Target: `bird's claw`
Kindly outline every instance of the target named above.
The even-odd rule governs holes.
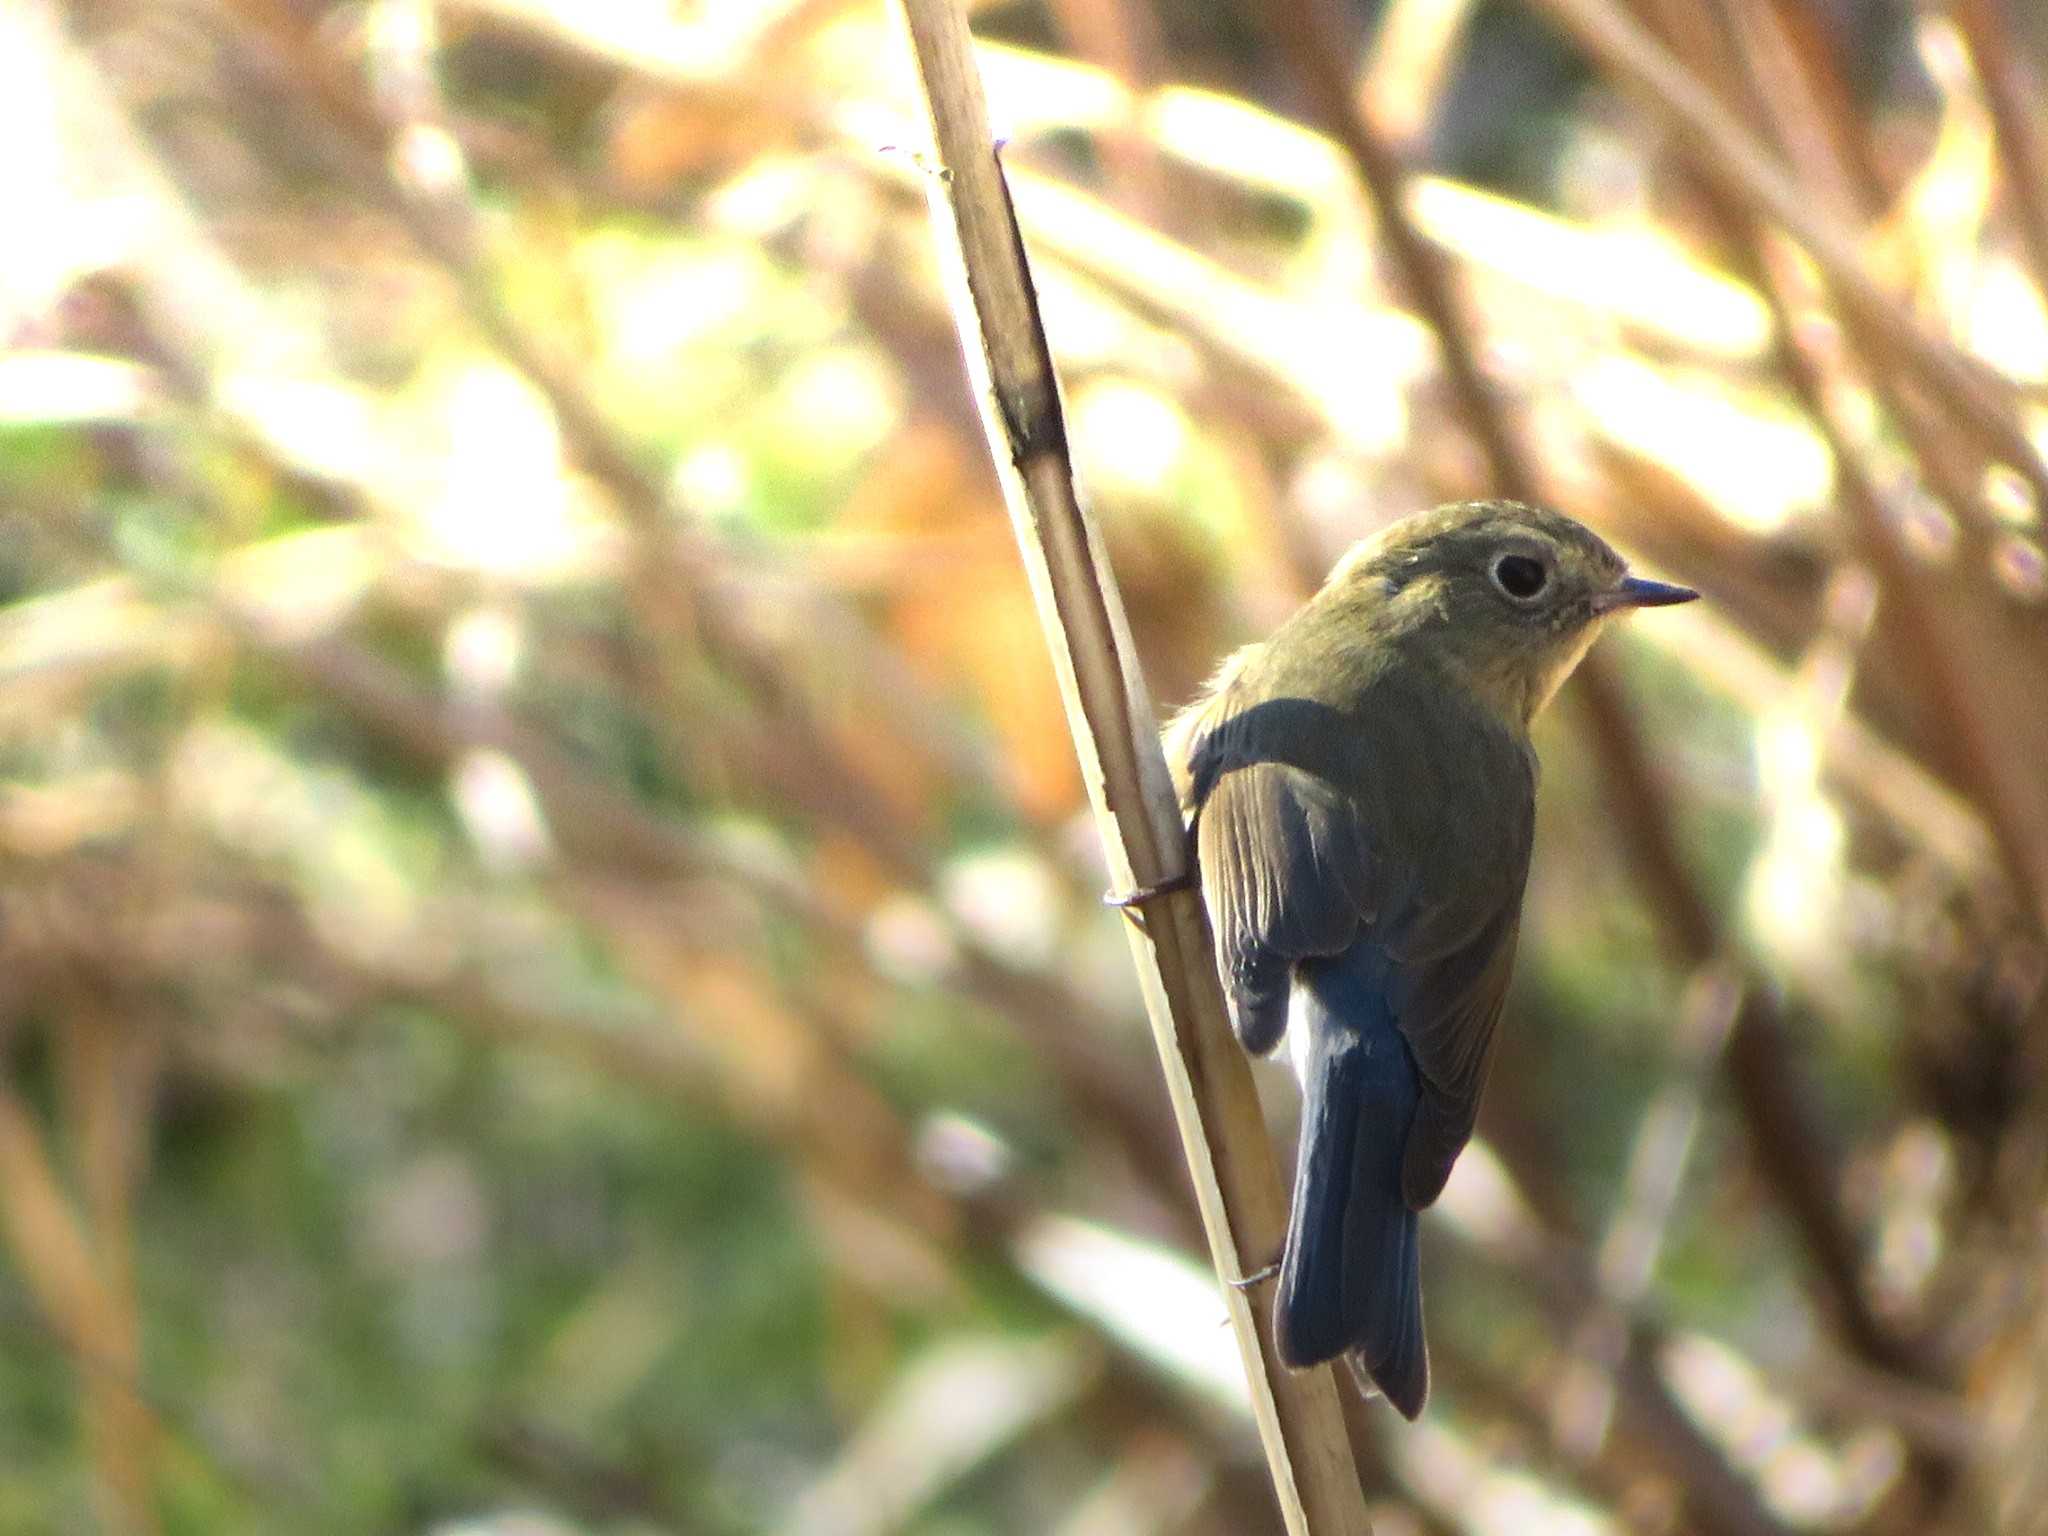
[[[1106,892],[1102,899],[1104,904],[1141,917],[1141,909],[1144,904],[1163,896],[1192,888],[1195,879],[1191,870],[1185,870],[1178,874],[1155,884],[1139,886],[1127,892]]]
[[[1281,1261],[1275,1260],[1247,1276],[1231,1278],[1226,1276],[1226,1283],[1236,1290],[1246,1291],[1277,1275],[1282,1267]]]

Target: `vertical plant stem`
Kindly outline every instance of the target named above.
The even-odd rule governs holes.
[[[955,0],[904,0],[903,7],[938,156],[930,178],[935,233],[992,453],[1050,649],[1113,880],[1123,888],[1162,887],[1187,877],[1190,866],[1184,830],[1115,586],[1095,529],[1076,498],[1055,377],[1006,184],[997,162],[965,17]],[[1214,1261],[1226,1283],[1248,1275],[1272,1261],[1281,1246],[1287,1202],[1246,1060],[1228,1030],[1199,894],[1183,886],[1147,900],[1131,944]],[[1268,1279],[1251,1286],[1226,1284],[1223,1291],[1248,1375],[1253,1410],[1287,1529],[1294,1534],[1369,1531],[1336,1386],[1327,1367],[1292,1373],[1279,1362],[1271,1332]]]

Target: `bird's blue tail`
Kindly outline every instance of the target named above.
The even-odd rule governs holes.
[[[1388,1010],[1379,959],[1360,944],[1344,955],[1302,966],[1298,974],[1303,1012],[1292,1026],[1307,1033],[1301,1064],[1304,1100],[1295,1190],[1276,1312],[1276,1340],[1282,1360],[1297,1367],[1343,1356],[1407,1418],[1417,1417],[1428,1392],[1428,1369],[1421,1303],[1417,1218],[1402,1197],[1402,1152],[1419,1096],[1418,1074]]]

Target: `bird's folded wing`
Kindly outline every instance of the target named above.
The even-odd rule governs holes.
[[[1348,946],[1371,917],[1371,854],[1352,804],[1317,777],[1284,763],[1260,760],[1215,775],[1200,806],[1196,824],[1199,866],[1236,1033],[1247,1048],[1261,1054],[1272,1049],[1285,1031],[1292,965],[1298,960],[1337,953]]]
[[[1247,1050],[1269,1052],[1284,1034],[1294,965],[1363,943],[1379,950],[1391,1009],[1424,1082],[1403,1159],[1403,1195],[1417,1210],[1436,1200],[1473,1127],[1510,975],[1533,834],[1534,769],[1525,745],[1504,733],[1470,733],[1463,756],[1446,761],[1413,737],[1420,710],[1391,698],[1374,711],[1343,715],[1309,699],[1282,696],[1248,705],[1228,689],[1177,723],[1187,802],[1195,816],[1197,855],[1234,1027]],[[1369,814],[1335,782],[1366,784],[1377,809]],[[1372,834],[1374,824],[1399,830],[1399,856]],[[1396,761],[1429,762],[1428,774],[1389,775]],[[1405,782],[1412,800],[1388,793]]]
[[[1439,1197],[1453,1165],[1472,1132],[1497,1037],[1497,1026],[1512,971],[1527,850],[1525,844],[1500,906],[1469,939],[1435,959],[1408,958],[1396,966],[1396,1019],[1423,1079],[1423,1092],[1404,1152],[1402,1182],[1404,1200],[1412,1209],[1423,1209]]]

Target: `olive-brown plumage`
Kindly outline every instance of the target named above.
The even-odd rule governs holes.
[[[1281,1356],[1298,1367],[1343,1355],[1411,1419],[1427,1396],[1415,1215],[1437,1198],[1472,1130],[1512,964],[1532,836],[1536,769],[1528,727],[1614,612],[1694,598],[1692,591],[1629,577],[1621,559],[1593,533],[1564,515],[1507,501],[1450,505],[1397,523],[1352,549],[1319,592],[1268,640],[1237,652],[1167,732],[1167,753],[1189,818],[1234,1029],[1249,1051],[1269,1053],[1291,1026],[1304,1098],[1295,1192],[1275,1308]]]

